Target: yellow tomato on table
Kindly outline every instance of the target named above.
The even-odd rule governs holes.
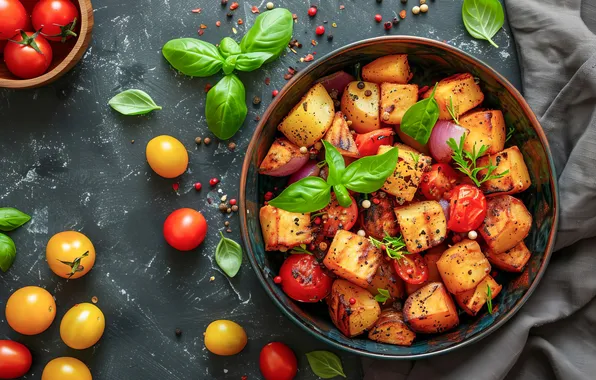
[[[165,135],[161,135],[150,140],[146,147],[146,154],[147,160],[151,168],[159,175],[166,178],[174,178],[180,176],[186,171],[189,159],[187,150],[181,142],[172,136]]]
[[[16,291],[11,295],[6,304],[6,319],[11,328],[24,335],[34,335],[39,334],[46,330],[52,323],[56,314],[56,305],[53,297],[48,291],[42,288],[34,286],[27,286]]]
[[[81,350],[86,349],[96,344],[103,335],[105,327],[105,317],[101,310],[95,305],[88,303],[82,303],[74,306],[65,314],[61,322],[60,329],[60,335],[64,343],[71,348]]]
[[[90,271],[94,265],[96,258],[96,254],[95,249],[92,243],[84,234],[74,231],[65,231],[55,234],[49,241],[46,248],[46,259],[51,270],[57,275],[64,278],[75,279],[82,277]]]
[[[226,320],[216,320],[207,327],[205,334],[205,345],[209,351],[217,355],[226,356],[234,355],[242,351],[242,349],[247,345],[247,336],[245,330],[238,324],[232,321]]]
[[[42,374],[41,380],[92,380],[91,372],[85,364],[79,360],[71,357],[61,357],[51,360],[45,367]]]

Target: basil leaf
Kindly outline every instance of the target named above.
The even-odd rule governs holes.
[[[238,55],[233,55],[227,57],[222,68],[225,75],[228,75],[232,73],[236,66],[236,62],[238,58]]]
[[[398,159],[398,148],[395,147],[390,150],[380,155],[363,157],[349,165],[345,170],[342,177],[342,182],[346,188],[359,193],[370,193],[379,190],[383,185],[388,177],[395,171]]]
[[[247,109],[245,97],[245,87],[237,76],[232,74],[224,77],[207,93],[205,114],[208,127],[219,139],[226,140],[232,137],[241,127],[247,115]]]
[[[217,246],[215,254],[215,259],[219,267],[230,277],[234,277],[238,272],[241,266],[243,253],[242,248],[238,243],[228,238],[224,237],[222,232],[220,230],[221,239]]]
[[[340,180],[343,173],[345,169],[345,161],[343,157],[337,149],[331,144],[327,141],[323,139],[323,143],[325,148],[325,162],[328,164],[329,170],[327,181],[331,186],[336,185],[341,183]]]
[[[258,52],[264,52],[273,54],[266,62],[270,62],[279,56],[286,48],[292,36],[293,30],[293,20],[291,12],[283,8],[277,8],[260,14],[256,19],[254,25],[250,28],[241,41],[240,46],[243,53]]]
[[[418,142],[423,145],[427,143],[430,137],[433,128],[439,117],[439,107],[434,97],[436,89],[436,83],[429,98],[421,100],[409,108],[405,113],[402,119],[401,128],[402,132],[413,138]]]
[[[28,222],[32,218],[26,214],[15,208],[7,207],[5,208],[0,208],[0,231],[11,231],[19,227]]]
[[[14,262],[16,255],[16,248],[14,243],[11,238],[4,234],[0,233],[0,268],[3,272],[7,272],[10,268]]]
[[[128,89],[116,95],[109,100],[108,104],[115,110],[124,115],[141,115],[146,114],[154,110],[161,110],[163,107],[157,105],[147,93],[141,90],[135,89]]]
[[[263,65],[267,60],[274,56],[272,53],[258,52],[253,52],[251,53],[244,53],[237,56],[236,67],[237,70],[248,72],[253,71],[257,69]]]
[[[322,209],[328,205],[331,199],[330,191],[331,187],[326,181],[319,177],[306,177],[288,186],[279,196],[268,202],[270,205],[290,212],[303,213],[313,212]]]
[[[227,58],[228,56],[237,55],[241,53],[241,51],[240,47],[236,41],[229,37],[224,37],[220,42],[218,49],[220,53],[223,58]]]
[[[322,378],[327,379],[339,376],[346,378],[340,358],[332,352],[326,351],[314,351],[306,354],[308,361],[313,372],[318,376]]]
[[[504,12],[501,3],[497,0],[464,0],[462,7],[462,17],[464,25],[471,36],[477,39],[482,39],[486,40],[493,46],[498,48],[498,46],[491,38],[500,30],[504,23]]]
[[[352,204],[352,200],[349,194],[349,193],[344,185],[334,185],[333,188],[336,198],[341,207],[348,207]]]
[[[224,63],[224,59],[214,45],[197,39],[189,38],[180,38],[168,41],[163,47],[162,50],[163,55],[174,68],[186,75],[198,77],[207,77],[215,74],[220,71]]]

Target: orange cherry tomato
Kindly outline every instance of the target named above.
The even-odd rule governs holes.
[[[181,142],[172,136],[162,135],[156,137],[149,141],[146,148],[146,154],[147,160],[151,168],[159,175],[165,178],[174,178],[183,174],[187,170],[189,160],[187,150]]]
[[[55,234],[49,241],[46,248],[46,259],[51,270],[57,275],[63,278],[74,279],[80,278],[89,272],[94,265],[96,258],[96,254],[95,249],[92,243],[84,234],[74,231],[65,231]]]
[[[41,380],[92,380],[91,372],[85,364],[79,360],[71,357],[61,357],[51,360],[45,367],[42,374]]]
[[[88,303],[82,303],[74,306],[64,315],[60,325],[60,335],[64,343],[68,346],[74,349],[81,350],[86,349],[94,345],[99,341],[103,334],[105,329],[105,318],[103,312],[95,305]]]
[[[36,335],[45,331],[52,323],[55,318],[56,312],[56,305],[53,297],[48,291],[42,288],[34,286],[27,286],[16,291],[11,295],[6,304],[6,319],[11,328],[24,335]]]

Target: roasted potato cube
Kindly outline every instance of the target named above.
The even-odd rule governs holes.
[[[456,302],[466,313],[474,317],[486,303],[488,298],[488,288],[490,285],[491,291],[491,300],[495,298],[500,292],[502,288],[490,275],[487,275],[474,289],[455,295]]]
[[[464,292],[473,289],[487,276],[491,269],[490,264],[481,250],[479,244],[475,241],[466,239],[454,245],[446,250],[436,264],[442,279],[446,287],[451,293],[456,294]]]
[[[388,197],[383,198],[378,198],[379,202],[378,204],[371,202],[370,208],[361,210],[362,220],[362,227],[367,233],[369,235],[377,239],[382,240],[386,235],[395,236],[399,234],[399,228],[393,208],[393,201]]]
[[[395,171],[387,179],[382,188],[386,192],[395,196],[398,203],[402,204],[413,199],[421,180],[423,174],[430,166],[431,162],[431,158],[420,153],[407,145],[401,144],[394,144],[398,149],[398,160]],[[379,146],[378,154],[384,154],[393,147],[386,145]]]
[[[502,112],[498,110],[479,110],[477,111],[472,111],[462,116],[459,120],[460,124],[469,131],[465,139],[464,146],[464,150],[472,152],[475,145],[477,151],[484,145],[489,146],[484,155],[499,153],[504,147],[506,136],[506,131],[504,118]]]
[[[391,297],[391,300],[401,299],[404,294],[404,282],[396,273],[391,262],[382,259],[376,273],[373,277],[367,289],[374,295],[378,294],[378,289],[386,289]]]
[[[397,310],[385,309],[381,314],[374,326],[370,331],[368,335],[369,339],[379,342],[397,345],[410,346],[417,335],[408,327],[404,321],[402,312],[396,311]]]
[[[404,305],[403,313],[405,321],[413,331],[423,333],[440,333],[451,329],[459,324],[458,312],[454,303],[451,297],[447,292],[444,285],[439,282],[433,282],[428,284],[409,296]]]
[[[531,253],[523,241],[505,252],[499,253],[495,253],[489,250],[486,253],[487,258],[492,265],[502,270],[509,272],[514,272],[518,273],[523,271],[524,268],[531,257]]]
[[[478,84],[476,84],[473,76],[467,72],[462,74],[456,74],[442,80],[438,83],[435,94],[435,98],[439,106],[439,119],[444,120],[451,120],[452,118],[448,110],[448,106],[452,103],[456,116],[461,115],[479,105],[483,102],[484,96]],[[429,98],[433,89],[431,88],[423,94],[423,98]]]
[[[401,84],[407,84],[413,75],[411,72],[406,54],[395,54],[381,57],[366,65],[362,69],[362,76],[363,80],[379,84],[385,82]]]
[[[285,138],[277,138],[273,143],[259,168],[259,173],[272,176],[285,176],[291,174],[304,165],[309,158],[309,153],[301,153],[299,147],[293,144]]]
[[[381,251],[374,246],[367,238],[360,236],[349,231],[341,230],[336,233],[334,238],[323,262],[327,268],[338,276],[347,280],[364,288],[368,287],[377,271],[382,259]]]
[[[341,110],[351,122],[351,128],[358,133],[366,133],[380,128],[379,115],[379,88],[377,84],[368,82],[361,82],[355,81],[348,84],[342,95],[341,104]]]
[[[424,253],[423,258],[427,266],[428,274],[428,279],[424,282],[420,284],[415,284],[405,283],[406,292],[408,295],[413,293],[422,287],[431,282],[442,282],[442,279],[439,273],[436,263],[440,258],[443,253],[447,248],[446,244],[441,244],[441,245],[433,247]]]
[[[482,191],[487,194],[513,194],[521,192],[527,189],[531,184],[529,173],[522,154],[516,145],[497,153],[498,154],[482,157],[477,162],[478,167],[487,166],[489,162],[497,167],[491,175],[497,175],[509,170],[503,177],[489,180],[481,184]],[[488,170],[483,170],[479,172],[478,178],[483,178]]]
[[[360,155],[354,139],[342,112],[338,111],[335,115],[332,125],[327,132],[323,139],[327,141],[337,148],[340,153],[344,156],[358,158]]]
[[[332,124],[335,112],[333,101],[323,85],[319,83],[314,85],[301,100],[279,124],[278,129],[293,143],[300,147],[304,146],[307,147],[311,146],[322,138]]]
[[[387,124],[400,124],[405,113],[408,109],[418,101],[418,85],[414,84],[405,84],[381,83],[381,100],[380,106],[381,120]]]
[[[313,237],[310,225],[310,213],[293,213],[268,205],[260,208],[260,221],[265,242],[265,250],[270,251],[285,251],[302,244],[308,244],[312,242]]]
[[[443,242],[446,236],[446,219],[441,205],[436,201],[423,201],[409,204],[395,209],[395,213],[406,245],[407,251],[411,253],[417,253],[426,250]]]
[[[529,232],[532,224],[532,217],[522,201],[509,195],[498,195],[487,199],[487,214],[484,221],[479,230],[488,247],[490,252],[496,254],[505,252],[514,247],[525,239]]]
[[[353,337],[359,335],[373,326],[381,314],[381,310],[379,304],[374,298],[370,292],[346,280],[338,279],[333,282],[331,293],[327,300],[329,312],[332,320],[335,325],[342,333],[348,337]],[[356,302],[351,305],[349,301],[352,297]]]

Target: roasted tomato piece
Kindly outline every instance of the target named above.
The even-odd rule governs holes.
[[[362,209],[360,216],[361,226],[367,234],[377,239],[382,240],[386,235],[395,236],[398,234],[399,230],[392,202],[389,197],[382,198],[378,198],[378,203],[371,202],[370,208],[366,209]]]
[[[410,284],[420,284],[428,279],[428,268],[425,261],[419,253],[409,253],[408,254],[404,254],[402,258],[393,260],[394,268],[400,277],[406,282]]]
[[[284,292],[291,298],[297,301],[304,302],[317,302],[323,299],[330,293],[332,284],[332,279],[321,267],[314,256],[307,254],[293,254],[286,259],[280,268],[279,275],[282,279],[281,285]]]
[[[471,185],[464,184],[458,186],[451,191],[450,202],[450,217],[447,226],[448,229],[455,232],[467,232],[477,229],[485,219],[487,211],[487,204],[485,196],[479,188]]]
[[[452,189],[458,179],[458,176],[454,169],[449,165],[444,163],[440,163],[431,165],[431,170],[423,174],[420,186],[420,190],[425,197],[430,200],[440,200],[443,196],[444,193]]]
[[[350,206],[346,207],[342,207],[338,202],[334,195],[329,205],[321,211],[323,213],[322,217],[323,221],[322,227],[323,233],[326,237],[334,237],[338,230],[350,230],[355,224],[358,218],[358,207],[356,202],[353,197],[349,196],[352,202]]]
[[[393,145],[394,139],[393,137],[395,133],[392,128],[383,128],[374,131],[363,134],[357,134],[355,142],[361,157],[368,156],[376,155],[378,151],[379,146],[384,145]]]

